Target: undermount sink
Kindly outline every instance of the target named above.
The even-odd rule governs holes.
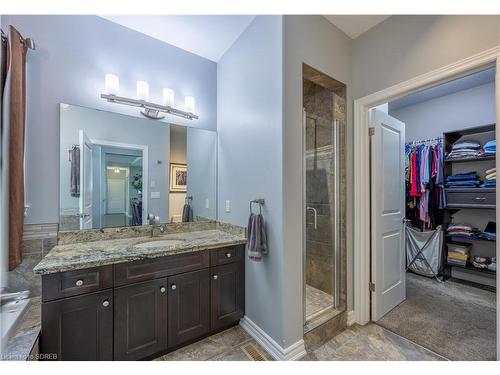
[[[135,245],[135,247],[142,248],[149,248],[166,247],[173,246],[181,243],[185,241],[181,240],[170,239],[168,240],[159,240],[142,243]]]

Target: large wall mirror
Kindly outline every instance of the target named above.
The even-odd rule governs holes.
[[[217,133],[212,131],[181,126],[73,105],[60,104],[60,231],[99,228],[133,226],[147,224],[149,212],[159,217],[162,223],[216,219]]]

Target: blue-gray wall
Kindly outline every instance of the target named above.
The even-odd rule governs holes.
[[[103,90],[105,73],[119,74],[121,94],[135,97],[135,85],[137,80],[149,81],[151,101],[160,101],[163,86],[175,89],[176,102],[179,107],[183,107],[185,95],[193,95],[196,99],[196,111],[201,118],[192,122],[175,117],[170,119],[174,123],[215,130],[216,126],[217,67],[215,63],[96,16],[1,16],[3,29],[13,24],[25,37],[33,37],[37,45],[37,50],[28,52],[27,71],[27,84],[26,187],[26,203],[31,206],[29,215],[26,219],[26,223],[58,223],[58,212],[59,154],[59,112],[58,103],[62,102],[118,112],[140,117],[139,111],[135,108],[109,104],[98,97]]]
[[[283,317],[286,313],[283,308],[283,264],[285,256],[283,245],[282,162],[282,131],[283,127],[282,108],[282,36],[282,16],[258,16],[222,58],[218,65],[218,130],[219,134],[218,215],[220,220],[246,226],[249,213],[249,201],[256,198],[262,198],[266,200],[263,213],[267,226],[269,253],[262,262],[246,261],[246,315],[280,345],[283,345]],[[225,212],[225,200],[231,201],[231,212]]]
[[[437,98],[412,105],[407,106],[394,110],[389,110],[389,114],[405,123],[405,133],[406,141],[420,140],[440,136],[445,132],[451,131],[483,125],[491,124],[496,122],[495,101],[495,85],[493,81],[492,83],[487,84],[475,87]]]

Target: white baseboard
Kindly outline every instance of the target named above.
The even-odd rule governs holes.
[[[349,310],[347,314],[347,326],[351,326],[356,323],[356,316],[354,310]]]
[[[276,360],[292,361],[299,359],[307,354],[305,348],[303,339],[300,340],[285,348],[283,348],[249,318],[246,316],[240,320],[240,326],[258,343]]]

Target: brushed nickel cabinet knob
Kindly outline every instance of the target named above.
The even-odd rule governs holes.
[[[171,287],[172,290],[176,290],[177,288],[176,284],[172,284]]]
[[[110,303],[109,302],[108,300],[104,300],[102,304],[104,307],[108,307]]]
[[[218,279],[218,275],[216,274],[215,274],[212,276],[214,280],[217,280]]]
[[[231,253],[227,252],[226,254],[225,252],[225,256],[228,258],[231,258],[232,254],[231,256]]]
[[[162,293],[165,293],[166,289],[166,288],[162,286],[160,289],[161,294]]]
[[[76,286],[82,286],[83,284],[84,283],[82,279],[80,279],[76,281]]]

